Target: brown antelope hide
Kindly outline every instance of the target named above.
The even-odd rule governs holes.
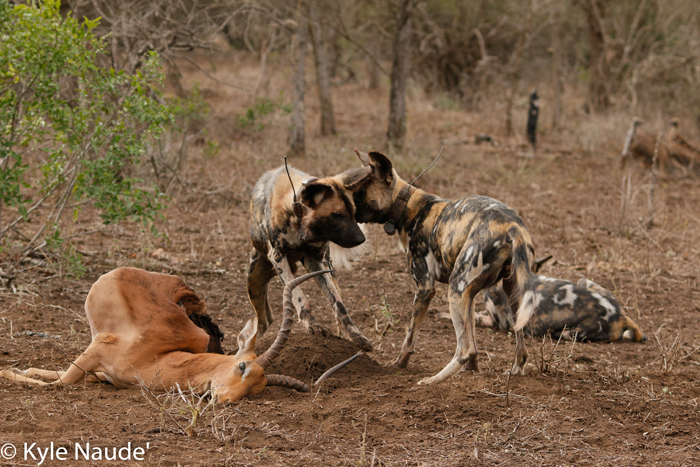
[[[189,387],[202,392],[210,390],[219,402],[231,402],[261,392],[266,385],[277,385],[308,392],[308,385],[289,377],[277,375],[265,375],[265,370],[277,356],[286,343],[291,328],[293,312],[292,289],[300,283],[312,277],[330,271],[319,271],[302,276],[288,283],[284,290],[282,326],[272,346],[260,358],[254,354],[257,331],[257,320],[249,320],[238,336],[239,349],[236,355],[206,354],[211,338],[205,331],[194,324],[189,315],[204,308],[204,302],[177,276],[149,272],[140,269],[123,267],[112,271],[100,277],[92,287],[85,304],[86,315],[91,328],[92,342],[66,371],[52,371],[32,368],[24,371],[13,369],[0,371],[0,375],[15,381],[39,385],[68,385],[78,383],[87,377],[92,381],[108,381],[118,388],[138,388],[142,383],[157,391],[167,391],[176,386]],[[54,381],[49,383],[34,379],[36,376]]]

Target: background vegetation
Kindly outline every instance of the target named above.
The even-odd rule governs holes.
[[[523,142],[528,95],[536,88],[541,98],[540,136],[558,145],[573,141],[590,152],[619,137],[634,114],[664,129],[669,117],[680,117],[682,130],[694,136],[700,123],[700,6],[692,0],[391,0],[332,1],[328,0],[178,0],[82,0],[25,2],[0,0],[0,236],[5,278],[13,277],[15,268],[33,258],[79,274],[81,254],[69,239],[86,233],[72,230],[72,223],[86,206],[105,225],[130,218],[154,233],[162,203],[176,188],[203,199],[230,189],[231,184],[193,189],[188,158],[194,144],[205,157],[214,157],[226,140],[261,141],[264,127],[286,135],[284,152],[307,155],[307,126],[331,137],[343,131],[342,109],[333,104],[334,90],[352,83],[371,89],[390,88],[386,115],[372,125],[385,128],[383,145],[404,156],[400,163],[411,169],[416,162],[406,142],[415,138],[410,120],[423,110],[409,101],[417,96],[440,110],[481,113],[488,124],[481,129],[501,139]],[[184,66],[198,69],[202,80],[236,96],[229,115],[212,115],[198,83],[184,83],[181,71]],[[218,76],[213,58],[218,53],[257,63],[256,76],[244,83]],[[318,103],[318,122],[306,122],[309,102]],[[283,74],[289,86],[273,84]]]

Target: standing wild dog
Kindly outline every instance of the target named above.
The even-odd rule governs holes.
[[[267,297],[269,282],[277,273],[285,284],[293,280],[299,260],[309,272],[332,268],[330,250],[338,247],[350,248],[360,245],[366,240],[354,217],[355,210],[351,190],[356,182],[367,176],[371,170],[361,171],[320,179],[290,168],[290,175],[297,192],[293,189],[284,166],[263,175],[255,185],[251,202],[250,237],[253,247],[248,270],[247,291],[258,318],[258,329],[261,336],[273,320]],[[363,350],[372,351],[372,344],[353,323],[342,302],[335,274],[314,277],[317,283],[333,308],[337,322],[344,330],[348,339],[360,345]],[[300,320],[309,332],[326,335],[330,332],[322,326],[311,313],[308,300],[300,289],[294,289],[294,303]]]
[[[587,341],[618,341],[624,338],[638,342],[644,341],[644,337],[635,322],[626,315],[619,303],[608,290],[587,279],[581,279],[575,284],[566,280],[554,279],[539,274],[533,278],[537,304],[537,308],[525,328],[525,332],[535,337],[539,337],[549,334],[555,339]],[[487,327],[496,327],[502,330],[507,330],[513,327],[513,313],[508,304],[506,295],[502,288],[497,285],[484,291],[485,312],[476,315],[477,323]],[[543,264],[552,257],[548,256],[533,263],[533,272],[537,274]]]
[[[404,368],[415,349],[415,342],[419,328],[435,292],[435,281],[449,284],[449,308],[457,339],[457,348],[453,359],[436,375],[419,383],[443,382],[464,367],[478,371],[475,332],[474,299],[478,292],[502,280],[512,308],[519,310],[516,325],[516,357],[512,372],[522,374],[527,358],[522,329],[535,309],[531,265],[534,249],[529,235],[521,219],[514,210],[491,198],[476,195],[457,201],[444,200],[411,186],[397,175],[389,159],[378,152],[364,153],[355,149],[364,167],[359,172],[371,167],[372,173],[355,188],[354,195],[357,222],[385,223],[387,233],[399,232],[401,242],[406,250],[409,270],[417,286],[411,320],[401,352],[394,365]]]

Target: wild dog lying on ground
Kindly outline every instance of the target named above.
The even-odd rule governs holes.
[[[219,334],[211,336],[188,319],[190,315],[206,316],[206,304],[177,276],[149,272],[134,268],[119,268],[100,277],[92,287],[85,304],[86,315],[91,328],[92,342],[66,371],[52,371],[32,368],[25,371],[13,369],[0,371],[0,375],[15,381],[43,386],[76,384],[86,378],[92,382],[109,382],[121,389],[139,387],[141,383],[156,391],[166,391],[178,386],[204,392],[210,389],[219,402],[231,402],[261,392],[266,385],[277,385],[308,392],[310,388],[302,382],[282,375],[265,375],[265,370],[284,347],[291,327],[293,314],[292,289],[299,283],[311,277],[328,271],[320,271],[300,277],[288,283],[284,292],[284,320],[276,340],[264,354],[257,358],[254,352],[257,333],[256,321],[250,319],[238,337],[239,350],[235,356],[206,353],[212,339],[220,346],[220,332],[213,322]],[[37,377],[55,380],[51,384],[33,378]]]
[[[354,192],[357,222],[385,223],[386,233],[399,232],[401,242],[406,249],[409,270],[417,286],[411,319],[400,355],[393,365],[405,367],[414,351],[418,331],[435,291],[435,280],[449,284],[449,308],[457,339],[457,347],[454,358],[435,376],[423,380],[419,383],[443,382],[464,367],[477,371],[477,347],[475,336],[474,300],[478,292],[495,284],[501,279],[510,299],[511,308],[518,310],[516,326],[516,357],[512,372],[522,373],[527,359],[522,330],[535,308],[531,266],[534,249],[530,237],[521,219],[514,210],[491,198],[476,195],[457,201],[444,200],[411,186],[397,175],[389,159],[378,152],[364,153],[355,149],[364,167],[358,171],[371,167],[371,174],[358,185]]]
[[[577,284],[564,280],[554,279],[541,275],[537,275],[533,278],[537,304],[537,309],[524,329],[526,334],[539,337],[549,334],[555,339],[587,341],[618,341],[624,338],[638,342],[643,341],[644,337],[635,322],[626,315],[619,303],[609,291],[587,279],[580,279]],[[485,311],[476,315],[476,324],[506,330],[513,328],[513,315],[502,287],[498,285],[484,290]],[[552,257],[548,257],[534,261],[533,272],[537,274],[542,265]]]
[[[354,217],[355,209],[350,189],[369,174],[369,169],[322,179],[312,177],[300,171],[290,168],[290,175],[297,190],[296,197],[284,166],[263,175],[255,185],[251,202],[250,237],[253,247],[248,270],[247,291],[258,318],[258,330],[262,336],[273,319],[267,298],[268,283],[277,273],[285,284],[292,280],[299,260],[309,272],[332,268],[331,250],[339,246],[345,248],[357,247],[366,240]],[[316,276],[316,281],[333,308],[337,322],[349,339],[367,351],[372,350],[372,344],[353,323],[342,301],[335,275]],[[330,332],[322,326],[311,313],[308,300],[302,292],[298,290],[294,292],[294,301],[300,320],[309,332],[326,335]]]

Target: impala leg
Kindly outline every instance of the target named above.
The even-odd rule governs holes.
[[[59,380],[65,380],[65,375],[66,371],[47,370],[43,369],[29,368],[24,373],[29,378],[34,378],[39,377],[53,381]],[[108,381],[103,372],[96,372],[88,375],[86,378],[87,381],[93,383],[103,383]]]
[[[64,371],[56,371],[31,368],[24,371],[13,369],[4,370],[0,371],[0,376],[15,381],[39,386],[60,385],[58,386],[73,384],[79,382],[88,376],[94,375],[94,378],[98,380],[105,379],[101,365],[101,354],[105,345],[116,343],[117,337],[111,334],[97,334],[95,338],[88,348],[72,363],[68,370]],[[35,379],[35,377],[44,377],[54,381],[49,383]]]

